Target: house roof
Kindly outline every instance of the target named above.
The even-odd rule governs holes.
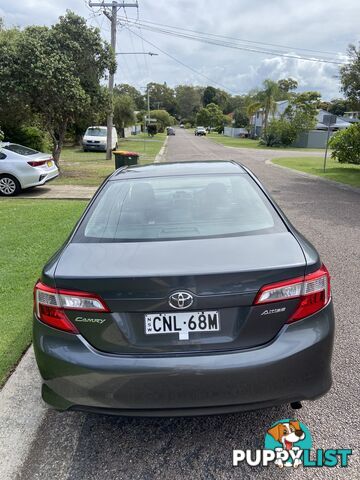
[[[315,128],[318,129],[326,129],[328,128],[327,124],[323,123],[324,116],[327,115],[331,115],[331,113],[325,110],[320,109],[317,115],[317,123]],[[349,122],[345,119],[343,117],[337,116],[336,117],[336,121],[335,123],[331,125],[331,128],[341,129],[348,128],[351,124],[351,122]]]

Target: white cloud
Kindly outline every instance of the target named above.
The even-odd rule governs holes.
[[[360,0],[348,0],[342,3],[337,0],[318,1],[310,0],[251,0],[222,0],[221,4],[216,0],[183,0],[170,3],[166,0],[139,0],[140,18],[169,25],[256,41],[290,46],[283,51],[289,53],[299,52],[296,48],[320,50],[344,54],[349,43],[357,43],[360,39],[358,20],[360,16]],[[136,32],[191,67],[234,92],[244,92],[251,88],[259,87],[265,78],[277,79],[289,76],[298,79],[301,89],[319,90],[325,98],[332,98],[340,95],[337,76],[338,70],[336,65],[316,63],[293,59],[202,44],[188,40],[180,39],[142,30]],[[95,26],[99,26],[105,39],[109,37],[109,22],[103,15],[91,19],[92,15],[84,0],[64,0],[60,2],[55,0],[0,0],[0,13],[8,25],[51,24],[67,9],[71,9],[84,16]],[[117,82],[125,81],[140,86],[151,80],[161,82],[165,81],[170,85],[185,83],[206,84],[210,82],[176,62],[160,52],[158,57],[147,57],[146,62],[142,56],[120,56]],[[151,46],[123,30],[119,30],[118,51],[157,50]],[[136,17],[136,9],[127,9],[128,17]],[[303,50],[302,55],[311,55]],[[276,46],[271,50],[279,50]]]

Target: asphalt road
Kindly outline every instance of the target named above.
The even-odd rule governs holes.
[[[45,414],[18,478],[29,480],[35,479],[68,480],[97,479],[101,480],[130,479],[152,480],[159,479],[245,479],[249,478],[274,479],[282,478],[309,479],[339,479],[354,480],[360,478],[360,468],[358,457],[353,456],[347,469],[330,468],[302,469],[295,471],[280,471],[276,468],[250,467],[232,468],[232,449],[254,449],[262,446],[266,429],[276,420],[294,416],[294,412],[287,406],[267,410],[221,416],[191,418],[157,419],[119,418],[78,413],[60,414],[51,410]],[[336,339],[333,363],[334,386],[328,395],[315,402],[305,402],[303,407],[295,416],[307,425],[313,436],[314,448],[357,448],[359,441],[359,377],[360,295],[359,284],[360,262],[360,193],[267,164],[266,159],[282,153],[256,150],[225,148],[204,138],[198,138],[186,132],[177,130],[177,136],[169,138],[166,155],[167,161],[185,160],[232,159],[240,161],[252,169],[265,184],[293,223],[316,245],[331,273],[337,324]]]

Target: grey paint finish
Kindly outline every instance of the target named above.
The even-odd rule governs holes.
[[[304,265],[304,256],[298,243],[289,232],[275,234],[243,236],[230,238],[185,240],[181,241],[124,243],[105,243],[101,244],[91,243],[72,243],[67,246],[57,264],[55,275],[60,283],[62,278],[92,278],[158,276],[224,273],[252,270],[279,269],[291,266],[299,266]]]
[[[259,407],[263,403],[268,406],[301,399],[313,399],[325,393],[331,386],[330,363],[333,339],[333,323],[332,304],[310,318],[285,327],[279,336],[267,345],[246,351],[192,356],[187,355],[157,356],[117,356],[105,354],[92,349],[82,337],[61,333],[35,321],[34,346],[40,370],[45,378],[45,388],[43,392],[46,401],[58,408],[68,408],[73,405],[118,409],[121,414],[131,409],[131,414],[136,414],[136,410],[141,410],[140,414],[161,415],[162,410],[180,410],[179,414],[186,414],[186,408],[190,409],[189,413],[196,413],[197,408],[206,414],[206,407],[214,407],[213,412],[226,406],[234,406],[234,410],[250,409],[252,403]]]
[[[313,247],[295,232],[281,211],[273,204],[283,221],[283,232],[232,237],[182,240],[96,243],[80,243],[76,233],[44,268],[43,280],[64,289],[98,293],[110,307],[110,313],[97,314],[85,312],[91,321],[78,319],[76,310],[67,314],[81,333],[77,336],[54,330],[34,319],[34,344],[38,362],[44,381],[43,398],[59,409],[81,406],[134,410],[200,409],[210,407],[215,411],[233,405],[238,409],[249,409],[251,405],[266,406],[290,401],[315,398],[325,393],[331,385],[330,364],[333,334],[333,312],[331,303],[319,313],[292,325],[286,325],[299,301],[272,302],[273,314],[263,317],[266,305],[253,305],[256,293],[266,284],[302,276],[318,264],[319,258]],[[144,313],[173,312],[168,302],[170,293],[184,289],[194,295],[194,301],[189,312],[213,310],[218,311],[221,330],[213,332],[190,332],[190,337],[183,342],[175,333],[152,336],[144,334]],[[207,162],[129,168],[116,172],[108,181],[117,181],[128,176],[166,175],[219,173],[224,169],[230,175],[238,173],[240,167],[232,162]],[[297,392],[291,388],[294,369],[300,376]],[[243,175],[250,175],[262,191],[262,185],[250,172],[242,168]],[[95,315],[100,322],[92,321]]]

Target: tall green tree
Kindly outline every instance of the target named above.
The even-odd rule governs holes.
[[[220,107],[214,103],[210,103],[207,107],[203,107],[198,113],[196,119],[198,125],[202,125],[206,127],[219,127],[223,125],[224,121],[224,116]]]
[[[174,118],[165,110],[160,110],[162,109],[158,110],[152,110],[150,113],[150,117],[157,120],[156,127],[157,125],[157,131],[159,132],[163,132],[165,128],[165,127],[169,126],[173,124]]]
[[[161,109],[165,110],[172,115],[176,114],[176,107],[177,107],[174,89],[167,86],[166,81],[162,84],[152,82],[147,84],[145,100],[149,91],[150,102],[150,106],[153,110],[157,109],[157,110]]]
[[[175,89],[176,100],[177,104],[177,111],[180,118],[193,123],[195,119],[196,113],[200,110],[201,106],[201,88],[190,85],[178,85]]]
[[[135,109],[139,111],[142,110],[146,109],[146,103],[144,97],[141,92],[134,87],[134,86],[127,84],[119,84],[114,87],[114,95],[126,95],[132,98],[133,101],[135,105]]]
[[[215,103],[216,91],[216,89],[215,88],[211,86],[207,86],[204,90],[203,95],[203,103],[204,107],[211,103]]]
[[[298,85],[298,81],[290,77],[288,78],[278,80],[277,85],[278,83],[279,92],[280,96],[286,95],[287,94],[297,89]]]
[[[345,64],[340,68],[341,88],[344,93],[346,97],[352,104],[355,109],[359,108],[360,104],[360,43],[358,48],[354,45],[349,45],[348,52],[349,59],[349,63]]]
[[[278,83],[270,79],[266,79],[263,83],[264,89],[260,92],[260,97],[262,100],[264,111],[264,132],[266,132],[268,125],[270,115],[272,116],[276,111],[276,103],[279,92],[279,88]]]
[[[247,105],[246,112],[248,117],[248,121],[249,125],[252,125],[252,118],[261,107],[261,105],[262,105],[260,101],[253,101]],[[253,130],[251,133],[252,137],[254,134]]]
[[[128,95],[120,95],[118,94],[114,96],[114,124],[120,129],[130,126],[134,124],[136,120],[134,110],[135,112],[135,104],[132,98]]]
[[[31,112],[39,115],[52,140],[54,160],[58,163],[67,130],[81,113],[95,104],[101,93],[100,81],[104,76],[107,70],[115,71],[115,58],[110,46],[102,40],[99,29],[87,26],[85,19],[67,11],[66,16],[60,17],[59,22],[50,28],[46,27],[28,27],[19,33],[11,49],[0,46],[0,56],[7,68],[0,68],[0,90],[10,92],[11,96],[30,108]]]

